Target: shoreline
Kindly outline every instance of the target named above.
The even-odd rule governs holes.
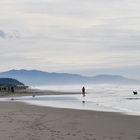
[[[93,108],[91,110],[91,107],[87,107],[83,108],[82,107],[85,103],[85,101],[81,101],[83,105],[82,106],[79,104],[80,106],[75,108],[73,104],[73,108],[72,106],[68,106],[66,107],[62,105],[55,106],[50,104],[41,103],[35,102],[37,103],[30,101],[26,101],[18,99],[18,97],[22,97],[26,99],[26,96],[28,99],[28,96],[35,97],[39,96],[52,95],[80,95],[83,93],[79,92],[75,92],[59,91],[43,90],[31,89],[29,89],[25,91],[16,92],[13,94],[14,93],[7,94],[7,93],[1,96],[1,95],[0,93],[0,97],[2,100],[0,101],[11,101],[13,100],[17,102],[25,103],[29,105],[31,105],[43,107],[50,107],[58,109],[60,108],[61,109],[69,109],[85,111],[93,111],[109,113],[118,113],[124,115],[136,116],[140,116],[139,113],[135,112],[128,111],[128,112],[123,111],[119,110],[112,110],[111,108],[105,109],[107,108],[101,109],[99,105],[93,104]],[[91,93],[87,93],[85,94],[89,94]],[[86,104],[87,106],[89,105],[87,104]],[[17,100],[16,98],[17,96]],[[77,104],[76,105],[77,107]]]
[[[1,127],[0,128],[0,133],[1,139],[10,140],[20,139],[33,140],[71,140],[128,140],[135,140],[140,139],[140,116],[135,116],[123,115],[118,113],[93,111],[83,110],[65,109],[59,108],[45,107],[26,104],[21,102],[8,101],[6,102],[0,102],[0,123]]]
[[[14,93],[8,92],[4,92],[2,93],[1,91],[0,95],[0,99],[2,97],[12,97],[17,96],[15,97],[26,96],[32,96],[33,95],[37,96],[40,95],[38,96],[43,95],[68,95],[72,94],[70,95],[75,94],[83,94],[80,92],[75,92],[71,91],[73,92],[64,91],[60,91],[46,90],[31,89],[29,89],[22,91],[23,90],[19,91],[15,91]]]

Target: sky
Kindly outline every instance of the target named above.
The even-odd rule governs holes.
[[[35,69],[52,72],[61,72],[76,73],[84,75],[110,74],[123,75],[132,78],[140,79],[140,4],[140,0],[5,0],[0,2],[0,71],[4,71],[12,69]]]

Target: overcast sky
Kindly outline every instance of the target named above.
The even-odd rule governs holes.
[[[132,78],[140,78],[140,0],[4,0],[0,2],[0,71],[3,71],[13,69],[36,69],[53,72],[61,72],[78,73],[86,75],[94,75],[103,73],[106,74],[120,74]]]

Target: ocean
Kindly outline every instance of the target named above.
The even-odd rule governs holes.
[[[17,97],[16,99],[19,101],[25,102],[31,104],[43,106],[47,106],[59,108],[66,108],[84,110],[91,110],[109,112],[115,112],[132,115],[140,115],[140,88],[137,86],[125,86],[103,85],[85,85],[86,91],[86,96],[82,98],[82,94],[70,95],[52,95],[31,97]],[[81,91],[82,85],[72,85],[68,86],[51,86],[33,87],[42,90],[46,90],[61,91],[65,92],[66,91],[71,92],[69,91],[76,92]],[[136,95],[134,95],[133,92],[135,90],[139,93]]]

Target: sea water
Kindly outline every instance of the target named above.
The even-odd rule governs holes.
[[[87,93],[85,97],[82,96],[82,94],[70,95],[49,95],[45,96],[25,97],[17,97],[16,99],[24,102],[36,105],[45,106],[47,106],[59,108],[67,108],[85,110],[92,110],[110,112],[116,112],[128,114],[133,115],[140,115],[140,88],[137,86],[123,86],[103,85],[97,86],[93,85],[86,85],[86,93]],[[52,87],[54,86],[44,87],[38,87],[38,89],[44,89],[60,91],[72,91],[74,92],[81,91],[81,85],[77,86],[58,86]],[[137,95],[133,95],[133,90],[137,90],[138,94]]]

